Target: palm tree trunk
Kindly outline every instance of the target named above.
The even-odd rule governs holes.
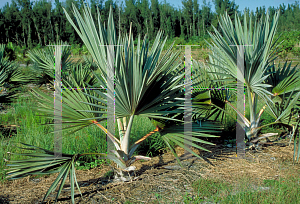
[[[129,119],[128,126],[125,130],[126,130],[124,137],[121,144],[121,150],[122,150],[126,153],[124,154],[128,154],[129,150],[129,144],[130,134],[133,122],[134,116],[135,115],[131,115]]]
[[[119,128],[119,134],[120,140],[122,143],[123,138],[125,133],[123,125],[120,118],[117,119],[118,130]]]

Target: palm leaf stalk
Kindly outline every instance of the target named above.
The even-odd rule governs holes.
[[[183,69],[178,58],[180,52],[172,53],[172,44],[165,54],[161,54],[167,38],[163,38],[163,32],[159,31],[150,51],[147,35],[141,43],[139,35],[136,48],[133,42],[133,36],[130,34],[117,40],[115,28],[112,13],[112,7],[110,11],[106,30],[100,20],[100,16],[98,11],[98,24],[99,30],[97,30],[92,17],[90,9],[84,4],[83,18],[73,4],[73,12],[77,22],[78,28],[74,23],[66,11],[64,10],[69,21],[83,41],[98,68],[96,71],[92,71],[97,81],[97,86],[107,87],[107,80],[106,65],[108,52],[104,47],[98,45],[107,45],[111,44],[118,45],[114,54],[115,64],[115,116],[118,122],[119,129],[125,132],[118,138],[108,131],[100,122],[107,119],[107,92],[94,89],[89,90],[85,88],[97,88],[86,83],[86,85],[83,90],[74,90],[67,89],[68,81],[63,84],[65,89],[62,93],[62,122],[64,126],[63,130],[71,130],[74,132],[91,125],[95,125],[108,135],[109,139],[113,142],[116,150],[110,150],[113,155],[107,154],[105,157],[115,162],[120,167],[122,171],[131,171],[136,168],[130,165],[135,161],[141,159],[148,160],[152,158],[139,155],[134,157],[133,154],[140,144],[155,133],[159,132],[166,143],[170,148],[180,164],[177,154],[172,149],[169,143],[171,141],[184,148],[199,158],[202,158],[184,145],[186,139],[187,143],[195,148],[203,149],[194,142],[212,144],[194,137],[212,137],[216,136],[210,134],[219,129],[214,124],[207,121],[203,127],[195,126],[193,136],[186,136],[184,133],[183,121],[184,105],[184,93],[182,80],[184,76]],[[129,144],[134,117],[138,115],[154,119],[160,119],[174,122],[170,122],[161,131],[158,127],[130,146]],[[33,94],[36,96],[40,107],[37,109],[47,117],[53,119],[54,102],[53,97],[41,92],[37,90],[33,90]],[[64,178],[72,167],[76,158],[63,163],[64,167],[60,172],[59,177]],[[54,189],[59,185],[56,181],[50,189]],[[72,77],[71,83],[78,84]],[[96,153],[102,156],[103,153]],[[87,154],[96,154],[94,153],[84,153]]]

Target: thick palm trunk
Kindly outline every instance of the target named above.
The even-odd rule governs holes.
[[[133,122],[134,116],[135,115],[131,115],[129,119],[128,126],[127,128],[125,125],[127,124],[124,124],[124,129],[126,130],[124,137],[121,143],[121,150],[122,150],[126,153],[124,154],[128,154],[129,150],[129,142],[130,134]]]
[[[120,118],[119,119],[118,117],[117,122],[119,133],[120,140],[121,142],[123,138],[125,133],[123,125]]]

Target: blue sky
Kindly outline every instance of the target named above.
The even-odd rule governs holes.
[[[267,8],[270,6],[274,6],[276,9],[280,4],[284,4],[283,3],[286,5],[295,3],[295,0],[235,0],[236,4],[239,5],[239,10],[242,11],[246,7],[251,8],[249,9],[255,11],[256,7],[264,6]],[[167,2],[176,7],[181,7],[182,5],[182,0],[166,0]],[[0,8],[2,8],[8,1],[10,4],[11,0],[0,0]],[[208,3],[209,1],[211,5],[214,12],[214,6],[212,2],[212,0],[207,0]],[[198,1],[201,7],[202,1],[203,0],[198,0]],[[50,1],[55,2],[55,0],[47,0]],[[61,1],[63,0],[59,0]],[[122,0],[118,0],[120,1]],[[160,1],[162,0],[158,0]]]

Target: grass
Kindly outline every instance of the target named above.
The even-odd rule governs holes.
[[[300,199],[300,195],[299,193],[300,189],[299,180],[300,182],[299,171],[295,175],[291,175],[286,178],[280,178],[277,180],[263,180],[263,185],[259,189],[261,190],[250,188],[255,184],[251,183],[251,178],[245,177],[238,182],[238,185],[232,184],[221,180],[213,179],[207,179],[201,178],[193,184],[194,191],[198,192],[195,199],[188,203],[199,203],[205,201],[230,204],[231,203],[244,203],[242,204],[251,203],[255,204],[258,203],[299,203]]]
[[[231,204],[267,204],[272,203],[277,204],[286,203],[295,204],[299,203],[300,199],[300,187],[299,183],[300,181],[299,172],[294,172],[296,173],[285,178],[280,178],[277,180],[263,180],[261,186],[256,186],[255,182],[249,177],[245,176],[235,183],[230,183],[219,179],[213,178],[201,178],[193,183],[192,186],[195,193],[196,191],[196,196],[189,196],[187,192],[186,193],[182,192],[183,198],[183,203],[190,204],[208,203]],[[154,203],[174,203],[169,200],[165,200],[159,193],[155,193],[156,201],[158,201]],[[126,201],[126,203],[130,204],[132,202]]]

